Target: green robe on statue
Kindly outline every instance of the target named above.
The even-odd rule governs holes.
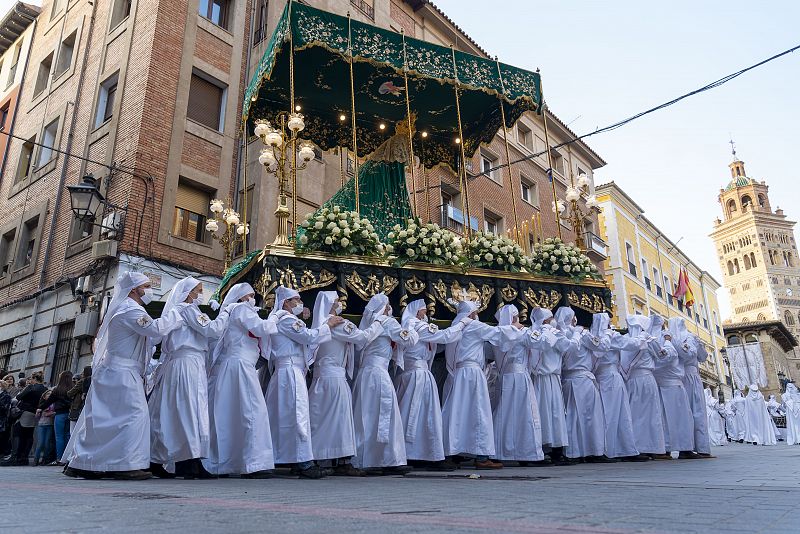
[[[361,217],[369,219],[381,241],[385,241],[393,226],[399,224],[404,227],[407,220],[413,217],[411,205],[406,185],[405,164],[410,160],[410,151],[408,145],[408,135],[404,120],[398,126],[397,133],[387,140],[370,155],[365,163],[359,166],[359,205]],[[339,206],[344,209],[355,211],[355,178],[351,179],[325,203],[323,207]]]

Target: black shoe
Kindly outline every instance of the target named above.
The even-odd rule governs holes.
[[[649,456],[642,454],[638,454],[640,455],[621,457],[620,460],[624,462],[644,462],[653,460]]]
[[[692,451],[680,451],[678,457],[679,460],[690,459],[699,459],[702,457],[696,453]]]
[[[576,465],[582,462],[578,459],[574,459],[565,456],[553,461],[553,465],[558,466],[569,466]]]
[[[384,474],[382,468],[381,468],[369,467],[371,468],[366,468],[362,469],[366,476],[380,476]]]
[[[76,478],[82,478],[92,480],[97,480],[103,478],[106,474],[102,472],[91,471],[73,468],[66,466],[64,467],[63,474],[69,477]]]
[[[531,462],[527,461],[519,461],[517,462],[519,467],[529,467],[529,466]]]
[[[367,475],[364,471],[354,467],[351,463],[344,463],[336,466],[332,471],[333,471],[332,475],[337,476],[341,476],[362,477]]]
[[[11,457],[4,459],[1,463],[0,461],[0,466],[28,466],[29,464],[27,459],[22,459],[22,460]]]
[[[298,470],[297,473],[299,477],[303,478],[314,479],[314,480],[323,478],[327,476],[325,470],[316,465],[313,465],[307,468]]]
[[[193,459],[191,461],[193,465],[193,472],[196,479],[205,480],[218,478],[217,476],[212,474],[206,470],[202,463],[201,459]]]
[[[153,475],[149,472],[144,470],[131,470],[127,471],[118,471],[109,473],[110,477],[116,480],[127,480],[131,481],[146,480],[152,478]]]
[[[387,476],[396,475],[404,475],[412,471],[412,467],[405,465],[395,466],[386,467],[382,468],[382,474]]]
[[[268,479],[273,477],[273,472],[270,470],[263,470],[254,472],[250,473],[242,474],[240,476],[241,479]],[[227,478],[227,476],[224,477]]]
[[[544,459],[539,461],[531,461],[527,462],[528,465],[532,467],[551,467],[554,465],[553,461],[547,458]]]
[[[604,456],[589,456],[584,458],[585,463],[615,463],[619,460],[609,458],[603,455]]]
[[[458,466],[454,463],[448,460],[441,460],[443,461],[430,462],[422,469],[433,471],[438,471],[449,472],[457,470]]]
[[[162,464],[151,463],[149,468],[147,471],[155,477],[162,479],[171,479],[175,478],[178,474],[178,464],[182,462],[176,462],[176,474],[169,473]]]

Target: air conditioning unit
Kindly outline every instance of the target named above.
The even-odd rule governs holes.
[[[97,331],[99,319],[99,310],[94,309],[78,314],[75,318],[73,334],[73,337],[77,339],[94,338]]]
[[[99,240],[101,241],[94,242],[92,248],[92,259],[97,260],[97,259],[116,258],[117,252],[118,242],[114,240]]]

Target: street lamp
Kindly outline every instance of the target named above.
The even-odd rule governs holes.
[[[71,209],[75,216],[80,220],[93,220],[101,206],[105,203],[105,199],[99,190],[99,180],[94,178],[92,174],[88,174],[83,177],[81,184],[66,187],[70,193]]]
[[[291,213],[287,204],[287,186],[290,178],[292,182],[294,204],[296,212],[296,179],[297,171],[304,170],[309,162],[315,157],[314,145],[307,141],[300,143],[298,148],[298,135],[305,127],[304,116],[298,112],[289,113],[285,112],[279,112],[276,117],[280,122],[280,128],[274,128],[267,120],[257,120],[255,124],[254,133],[261,139],[264,146],[258,159],[268,174],[274,174],[278,181],[278,205],[274,214],[278,220],[278,232],[272,245],[287,246],[291,243],[288,232],[288,220]],[[297,213],[292,213],[296,221]],[[299,165],[298,158],[302,161]]]
[[[239,213],[229,207],[225,208],[225,202],[219,199],[215,199],[210,202],[210,211],[214,214],[214,218],[207,220],[205,228],[210,233],[213,239],[218,240],[225,252],[224,265],[224,272],[230,268],[235,250],[235,246],[240,243],[244,243],[249,232],[249,224],[241,221]],[[220,232],[220,224],[224,224],[225,228]],[[231,204],[230,198],[226,203]]]

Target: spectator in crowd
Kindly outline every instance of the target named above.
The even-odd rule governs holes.
[[[78,420],[85,403],[91,382],[92,366],[85,366],[80,377],[75,377],[76,381],[72,388],[66,393],[71,403],[68,417],[69,419],[69,435],[71,435]],[[56,460],[61,461],[61,455]]]
[[[5,457],[10,451],[10,433],[12,421],[10,419],[11,402],[12,398],[8,391],[9,387],[5,380],[0,380],[0,456]]]
[[[54,410],[54,418],[53,425],[55,440],[55,450],[56,456],[51,465],[60,465],[60,460],[70,436],[70,431],[69,416],[71,409],[71,400],[68,395],[73,386],[73,374],[69,371],[64,371],[60,373],[56,386],[53,389],[50,396],[49,401],[53,406]]]
[[[52,390],[47,390],[42,394],[36,414],[38,418],[35,429],[35,437],[34,466],[43,465],[49,462],[53,455],[53,424],[55,412],[51,400]]]
[[[12,399],[20,392],[21,388],[17,386],[13,374],[7,374],[4,379],[3,379],[7,386],[7,390]]]
[[[10,457],[0,462],[0,466],[28,465],[28,458],[33,442],[33,437],[36,424],[36,413],[42,396],[46,389],[43,383],[43,376],[41,372],[37,372],[32,375],[30,382],[17,394],[18,407],[21,412],[19,420],[15,423],[14,430],[17,438],[15,450]]]

